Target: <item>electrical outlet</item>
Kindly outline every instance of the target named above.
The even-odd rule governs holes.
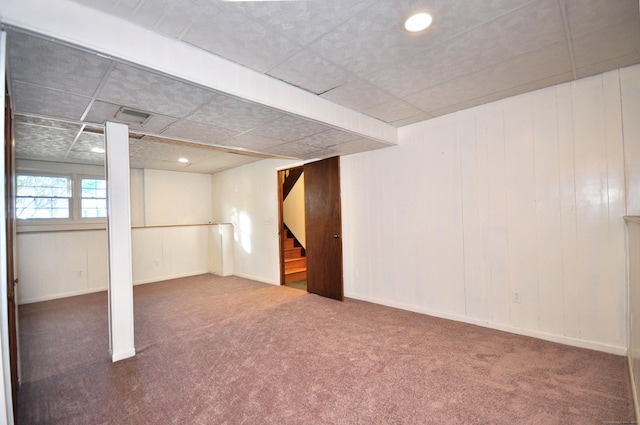
[[[518,292],[513,292],[512,295],[512,302],[516,303],[520,303],[521,302],[520,295]]]

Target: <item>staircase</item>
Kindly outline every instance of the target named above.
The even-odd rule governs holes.
[[[289,230],[286,228],[282,230],[284,249],[284,261],[285,283],[289,283],[300,280],[306,279],[306,258],[303,249],[291,234]]]

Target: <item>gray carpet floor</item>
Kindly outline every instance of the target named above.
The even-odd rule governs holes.
[[[23,385],[19,391],[19,424],[470,424],[577,424],[630,423],[634,418],[626,358],[548,342],[348,299],[341,303],[282,286],[272,286],[239,278],[204,275],[134,287],[137,356],[112,364],[108,355],[107,293],[94,294],[21,306],[19,310]]]

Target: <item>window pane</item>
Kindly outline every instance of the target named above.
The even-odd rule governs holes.
[[[103,179],[82,179],[81,183],[82,193],[82,198],[106,198],[106,181]]]
[[[17,196],[50,197],[71,197],[71,181],[68,177],[50,176],[41,176],[19,175],[17,178]]]
[[[21,197],[16,199],[16,213],[18,219],[40,219],[63,218],[69,218],[69,198],[55,198],[33,197]]]
[[[91,218],[106,217],[106,180],[102,179],[81,179],[81,218]]]
[[[70,218],[70,198],[72,195],[72,181],[69,177],[61,176],[47,176],[17,175],[17,187],[16,210],[18,219],[35,219]]]

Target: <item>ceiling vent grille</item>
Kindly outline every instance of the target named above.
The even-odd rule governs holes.
[[[139,111],[124,107],[121,107],[115,115],[115,118],[128,123],[135,124],[143,125],[148,122],[152,115],[149,113]]]

